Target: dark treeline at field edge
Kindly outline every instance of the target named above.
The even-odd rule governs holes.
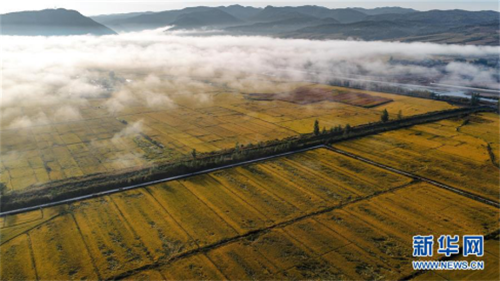
[[[14,191],[8,194],[4,194],[0,199],[0,210],[4,212],[82,196],[156,180],[205,170],[283,153],[295,151],[314,146],[336,142],[411,126],[418,124],[432,122],[448,118],[463,116],[480,111],[493,111],[493,108],[484,106],[475,106],[421,114],[404,118],[389,120],[382,117],[383,121],[356,126],[350,126],[319,129],[321,125],[317,123],[316,128],[311,128],[311,133],[294,136],[279,140],[272,140],[255,144],[240,145],[236,144],[234,148],[200,154],[194,151],[188,159],[175,162],[162,164],[136,171],[128,172],[116,175],[97,175],[80,178],[75,182],[70,179],[52,182],[42,187],[26,191]]]

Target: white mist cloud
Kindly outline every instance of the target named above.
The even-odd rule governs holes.
[[[208,36],[180,36],[175,33],[166,33],[158,30],[107,36],[29,37],[4,36],[2,50],[3,61],[2,76],[3,80],[1,105],[2,119],[8,118],[11,126],[22,126],[64,119],[80,119],[79,106],[87,104],[90,98],[103,97],[107,99],[105,106],[111,114],[116,114],[134,105],[156,108],[169,108],[175,106],[174,100],[187,97],[195,102],[210,102],[210,85],[205,80],[237,90],[253,91],[265,86],[266,82],[256,81],[262,74],[271,75],[276,73],[290,79],[299,80],[313,78],[318,81],[327,81],[333,77],[356,74],[391,77],[398,75],[431,77],[442,75],[443,69],[412,65],[396,65],[388,63],[388,58],[392,56],[410,60],[431,58],[435,56],[452,56],[467,57],[498,56],[500,52],[499,47],[446,45],[423,43],[367,42],[357,41],[317,41],[260,37]],[[494,69],[479,68],[475,65],[451,62],[444,69],[449,75],[439,79],[461,84],[483,83],[489,86],[498,85]],[[37,113],[35,108],[30,117],[24,116],[24,111],[16,108],[35,107],[44,105],[53,107],[52,114]]]
[[[142,133],[143,129],[143,120],[139,120],[132,123],[128,124],[127,125],[127,126],[119,132],[114,135],[113,138],[113,139],[117,139],[130,136],[134,136],[139,134]]]
[[[499,89],[499,83],[495,80],[495,76],[498,72],[498,69],[494,69],[485,67],[480,67],[465,63],[457,62],[450,62],[445,68],[447,75],[439,82],[444,84],[457,85],[469,86],[480,85],[491,88],[495,89]]]
[[[55,121],[73,121],[82,119],[82,117],[78,109],[72,106],[67,105],[63,105],[56,110],[53,116]]]

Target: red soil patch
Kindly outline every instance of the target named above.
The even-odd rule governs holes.
[[[248,99],[269,101],[276,100],[284,101],[299,104],[308,104],[326,101],[338,102],[361,107],[372,107],[394,101],[390,99],[353,91],[343,92],[334,92],[330,90],[320,88],[300,87],[290,92],[284,93],[253,93],[245,95]]]

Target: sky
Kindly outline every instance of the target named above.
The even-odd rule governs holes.
[[[237,4],[248,6],[263,7],[268,5],[281,6],[316,5],[332,8],[359,7],[370,8],[388,6],[396,6],[412,8],[419,10],[446,9],[483,10],[492,10],[499,11],[499,1],[497,0],[429,0],[412,1],[402,0],[387,0],[383,1],[369,0],[360,1],[330,0],[311,1],[297,0],[274,0],[265,2],[252,0],[226,1],[190,0],[178,1],[180,0],[149,0],[151,1],[111,0],[100,1],[90,0],[82,1],[76,0],[54,1],[4,1],[0,6],[0,13],[4,13],[27,10],[38,10],[50,8],[59,8],[74,9],[87,16],[103,14],[120,13],[143,11],[159,11],[177,9],[181,9],[186,7],[203,5],[208,6],[215,6]]]

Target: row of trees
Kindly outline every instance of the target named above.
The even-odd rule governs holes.
[[[76,182],[70,179],[53,182],[49,185],[23,192],[13,191],[0,197],[1,201],[0,208],[4,211],[46,203],[95,193],[116,188],[120,188],[149,181],[167,178],[173,176],[185,175],[227,165],[258,158],[301,149],[321,144],[325,144],[337,141],[341,141],[351,137],[358,137],[417,124],[424,122],[429,122],[452,117],[490,109],[486,107],[479,107],[475,108],[460,108],[412,116],[401,120],[390,120],[386,122],[377,122],[351,127],[348,123],[345,127],[335,126],[328,130],[324,127],[321,131],[319,121],[315,121],[313,133],[291,136],[284,139],[277,139],[251,144],[241,145],[237,143],[234,148],[204,153],[199,153],[195,150],[185,159],[162,163],[158,163],[154,166],[138,170],[133,170],[118,174],[112,174],[92,175]],[[49,187],[52,192],[47,192]]]
[[[316,137],[317,136],[328,133],[325,127],[320,131],[320,128],[319,121],[316,119],[314,123],[313,133]],[[341,125],[339,125],[330,129],[330,133],[336,133],[344,131],[345,134],[348,134],[351,127],[348,123],[344,129],[343,130]],[[388,122],[390,120],[389,115],[387,109],[384,109],[380,118],[380,120],[384,123]],[[403,119],[403,115],[401,110],[400,109],[397,115],[397,119],[399,120]]]

